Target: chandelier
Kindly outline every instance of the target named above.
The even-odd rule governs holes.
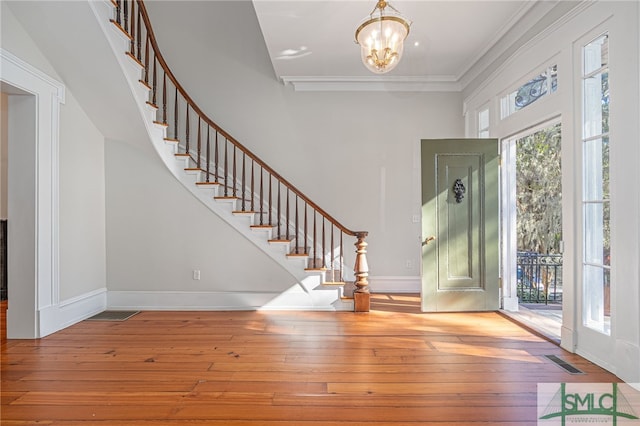
[[[399,11],[384,0],[379,0],[367,19],[357,29],[355,35],[356,41],[361,47],[361,57],[364,64],[372,72],[380,74],[388,72],[397,66],[402,55],[404,41],[408,35],[411,23],[401,15]],[[387,11],[387,7],[392,11]]]

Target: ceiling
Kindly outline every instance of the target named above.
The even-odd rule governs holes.
[[[295,0],[253,0],[255,10],[277,78],[304,90],[320,90],[318,84],[336,88],[341,84],[351,87],[354,83],[389,82],[413,82],[460,89],[458,82],[464,75],[532,6],[536,0],[391,0],[390,3],[412,22],[410,33],[406,41],[402,60],[394,70],[385,75],[374,75],[361,63],[359,46],[354,41],[355,30],[374,8],[376,0]]]

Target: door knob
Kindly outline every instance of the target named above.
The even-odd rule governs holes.
[[[424,246],[430,243],[430,242],[435,240],[437,238],[434,236],[429,236],[422,242],[422,246]]]

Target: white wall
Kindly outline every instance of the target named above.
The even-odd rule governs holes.
[[[106,283],[105,228],[104,139],[87,116],[71,92],[66,91],[66,104],[60,106],[59,127],[56,117],[50,117],[59,134],[54,136],[58,142],[58,150],[50,153],[48,158],[39,158],[38,162],[51,163],[54,171],[52,180],[46,183],[52,187],[53,224],[54,245],[58,252],[49,253],[50,259],[55,263],[53,280],[60,284],[56,289],[51,288],[45,307],[53,309],[64,307],[75,318],[56,316],[64,323],[79,319],[88,312],[71,311],[74,303],[104,290]],[[7,2],[1,2],[2,30],[2,48],[42,74],[59,81],[64,81],[14,15]],[[14,202],[13,197],[30,197],[35,200],[34,189],[23,188],[18,190],[18,181],[10,181],[9,206]],[[13,164],[15,159],[12,155],[10,170],[19,167],[19,163]],[[11,299],[11,287],[16,284],[9,281],[9,290]],[[27,214],[18,208],[16,215]],[[43,98],[37,102],[52,102]],[[11,192],[12,185],[16,191]],[[31,161],[36,162],[35,156]]]
[[[346,226],[355,230],[370,231],[368,256],[372,289],[376,291],[376,281],[390,290],[404,278],[414,278],[415,292],[419,291],[420,251],[420,222],[413,222],[413,215],[420,215],[420,192],[419,143],[421,139],[463,137],[460,93],[334,92],[296,92],[276,81],[251,2],[165,2],[147,3],[159,45],[175,75],[198,104],[220,125]],[[355,241],[344,243],[348,250]]]
[[[491,116],[490,137],[506,138],[553,117],[562,116],[563,220],[563,238],[565,245],[563,260],[563,277],[564,289],[562,346],[578,353],[612,371],[626,381],[640,382],[640,275],[638,263],[640,256],[640,190],[640,173],[637,166],[640,156],[640,125],[639,36],[640,8],[637,2],[605,2],[584,2],[570,14],[527,43],[514,54],[493,68],[497,70],[465,98],[467,125],[466,134],[471,137],[476,134],[478,110],[489,105]],[[590,36],[594,38],[603,31],[608,31],[610,36],[611,120],[611,239],[612,265],[612,334],[610,338],[592,333],[583,327],[581,305],[582,210],[580,206],[582,182],[581,161],[581,77],[580,49]],[[558,91],[503,120],[499,119],[499,98],[541,72],[545,66],[558,64]]]
[[[193,196],[171,174],[159,159],[130,144],[107,140],[106,151],[108,279],[109,291],[121,293],[121,299],[126,298],[128,292],[171,292],[178,297],[187,293],[218,293],[243,292],[280,293],[295,284],[295,279],[269,257],[238,233]],[[193,280],[192,270],[200,270],[201,280]],[[184,300],[175,299],[176,307]],[[164,308],[168,305],[154,305]]]
[[[71,93],[67,92],[65,105],[61,108],[60,115],[59,179],[60,195],[59,201],[60,271],[60,299],[65,300],[106,287],[105,186],[105,167],[104,138],[84,112]]]

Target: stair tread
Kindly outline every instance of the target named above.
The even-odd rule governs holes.
[[[190,154],[186,153],[175,153],[174,155],[177,157],[190,157]]]
[[[169,126],[168,123],[159,121],[153,121],[154,124],[164,127],[168,127]]]
[[[277,225],[265,224],[258,224],[256,225],[252,225],[249,227],[254,228],[262,228],[266,229],[270,228],[273,228]]]
[[[238,210],[231,212],[234,214],[239,214],[237,215],[244,214],[249,214],[253,215],[257,213],[258,212],[247,210]]]
[[[150,84],[144,81],[145,80],[140,79],[139,82],[140,83],[144,86],[149,90],[150,90],[153,88],[149,85]]]
[[[166,142],[177,142],[175,143],[179,142],[179,140],[174,138],[165,137],[164,140]]]
[[[204,186],[211,185],[220,185],[220,183],[218,182],[196,182],[196,185]]]
[[[144,68],[144,64],[133,54],[127,50],[126,55],[130,58],[138,65],[142,68]]]
[[[129,40],[133,39],[133,37],[118,23],[114,20],[112,19],[109,21],[117,27]]]
[[[146,104],[148,106],[157,110],[158,108],[158,106],[157,105],[152,103],[152,102],[147,101]]]

